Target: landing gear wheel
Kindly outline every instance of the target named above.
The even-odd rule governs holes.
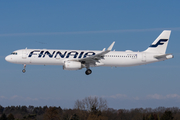
[[[25,67],[26,69],[26,64],[24,64],[24,69],[22,71],[24,74],[26,72]]]
[[[85,72],[86,75],[88,75],[92,73],[91,69],[87,69]]]
[[[24,69],[21,71],[24,73],[27,71]]]

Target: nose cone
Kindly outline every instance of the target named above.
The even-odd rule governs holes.
[[[8,62],[13,63],[17,63],[17,59],[18,57],[13,55],[9,55],[5,57],[5,60]]]
[[[9,55],[5,57],[5,59],[7,62],[11,62],[12,59]]]

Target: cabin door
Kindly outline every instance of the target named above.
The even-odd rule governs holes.
[[[23,49],[25,50],[22,50],[22,58],[25,59],[27,58],[27,49]]]

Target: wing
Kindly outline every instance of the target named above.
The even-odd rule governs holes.
[[[94,64],[94,66],[97,61],[98,63],[100,59],[104,59],[104,55],[111,51],[115,43],[114,41],[109,47],[107,50],[103,49],[103,51],[95,55],[90,56],[85,58],[78,59],[77,61],[81,62],[85,64]]]

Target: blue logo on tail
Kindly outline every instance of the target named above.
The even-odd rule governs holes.
[[[162,45],[167,41],[169,40],[167,39],[161,39],[154,45],[150,45],[150,47],[157,47],[158,45]]]

